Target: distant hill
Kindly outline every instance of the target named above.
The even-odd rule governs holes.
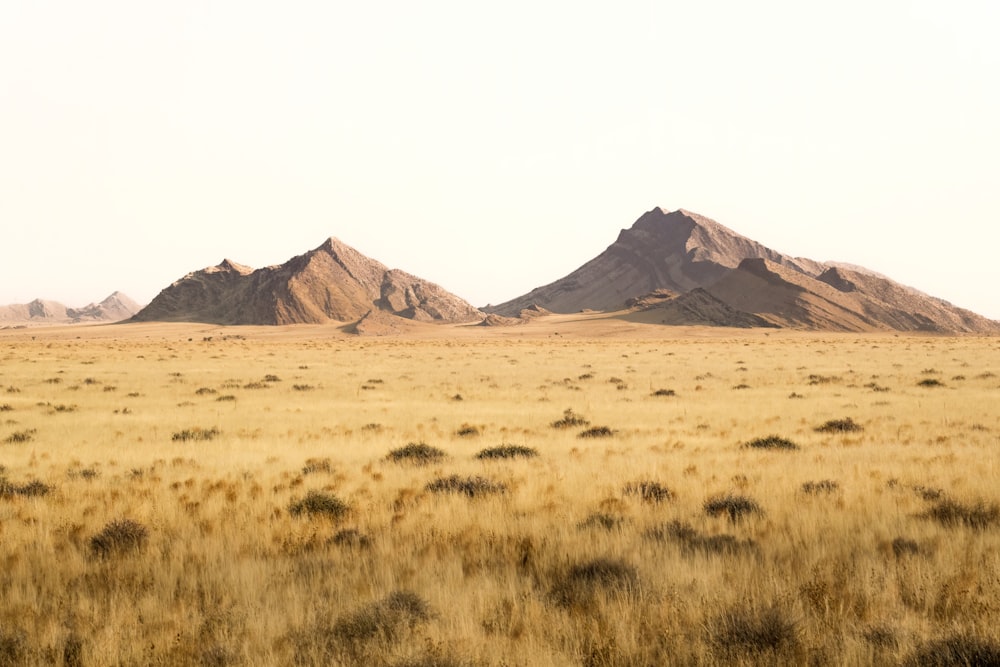
[[[1000,324],[896,282],[876,272],[850,264],[818,261],[785,255],[737,233],[709,218],[684,210],[668,212],[658,208],[645,213],[606,250],[565,277],[497,306],[487,306],[484,311],[514,318],[526,307],[535,306],[563,314],[587,310],[609,311],[630,310],[627,319],[668,324],[739,326],[765,325],[823,330],[865,331],[884,330],[948,332],[1000,332]]]
[[[140,310],[140,306],[126,295],[117,291],[98,303],[91,303],[80,308],[68,307],[56,301],[36,299],[26,304],[16,304],[0,306],[0,326],[27,326],[31,325],[115,322],[128,319]]]
[[[134,316],[133,321],[186,321],[225,324],[279,325],[300,323],[357,322],[374,310],[412,320],[431,322],[468,322],[482,319],[483,314],[465,301],[434,284],[402,271],[389,268],[332,237],[319,247],[279,265],[255,269],[227,260],[218,265],[187,274],[160,292],[149,305]]]

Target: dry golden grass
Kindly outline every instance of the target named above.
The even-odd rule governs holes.
[[[995,338],[863,336],[644,327],[563,317],[497,331],[461,327],[424,329],[406,339],[363,339],[316,326],[281,329],[150,325],[0,332],[0,665],[281,665],[294,664],[465,665],[966,664],[998,655],[1000,643],[1000,342]],[[447,455],[418,462],[389,455],[411,443],[426,443]],[[507,445],[533,448],[538,456],[478,457],[479,452]],[[484,492],[435,492],[434,481],[454,478]],[[745,445],[772,436],[787,439],[799,449]],[[590,424],[553,428],[569,409]],[[860,430],[816,429],[849,418]],[[732,511],[740,497],[758,504],[758,512]],[[602,427],[610,437],[579,437],[586,429]]]

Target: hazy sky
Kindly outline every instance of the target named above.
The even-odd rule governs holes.
[[[119,289],[144,303],[182,274],[230,259],[256,267],[284,262],[334,236],[384,263],[434,281],[477,305],[500,302],[556,279],[598,254],[647,209],[691,209],[784,253],[861,264],[957,304],[1000,319],[1000,38],[1000,2],[815,2],[468,2],[272,2],[36,0],[0,4],[0,305],[44,297],[80,307]]]

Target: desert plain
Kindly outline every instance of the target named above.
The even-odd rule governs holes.
[[[835,333],[654,326],[583,315],[553,315],[519,326],[416,325],[390,336],[361,337],[330,326],[240,327],[157,323],[0,330],[0,665],[705,665],[753,664],[866,665],[995,664],[1000,648],[1000,337]]]

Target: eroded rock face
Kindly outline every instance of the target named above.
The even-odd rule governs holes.
[[[217,266],[190,273],[163,290],[149,305],[133,318],[138,321],[192,321],[222,324],[251,324],[276,325],[304,323],[355,322],[375,309],[413,320],[448,322],[467,322],[481,319],[482,313],[466,302],[437,285],[402,271],[389,268],[331,237],[314,250],[292,258],[283,264],[254,270],[227,260]]]

